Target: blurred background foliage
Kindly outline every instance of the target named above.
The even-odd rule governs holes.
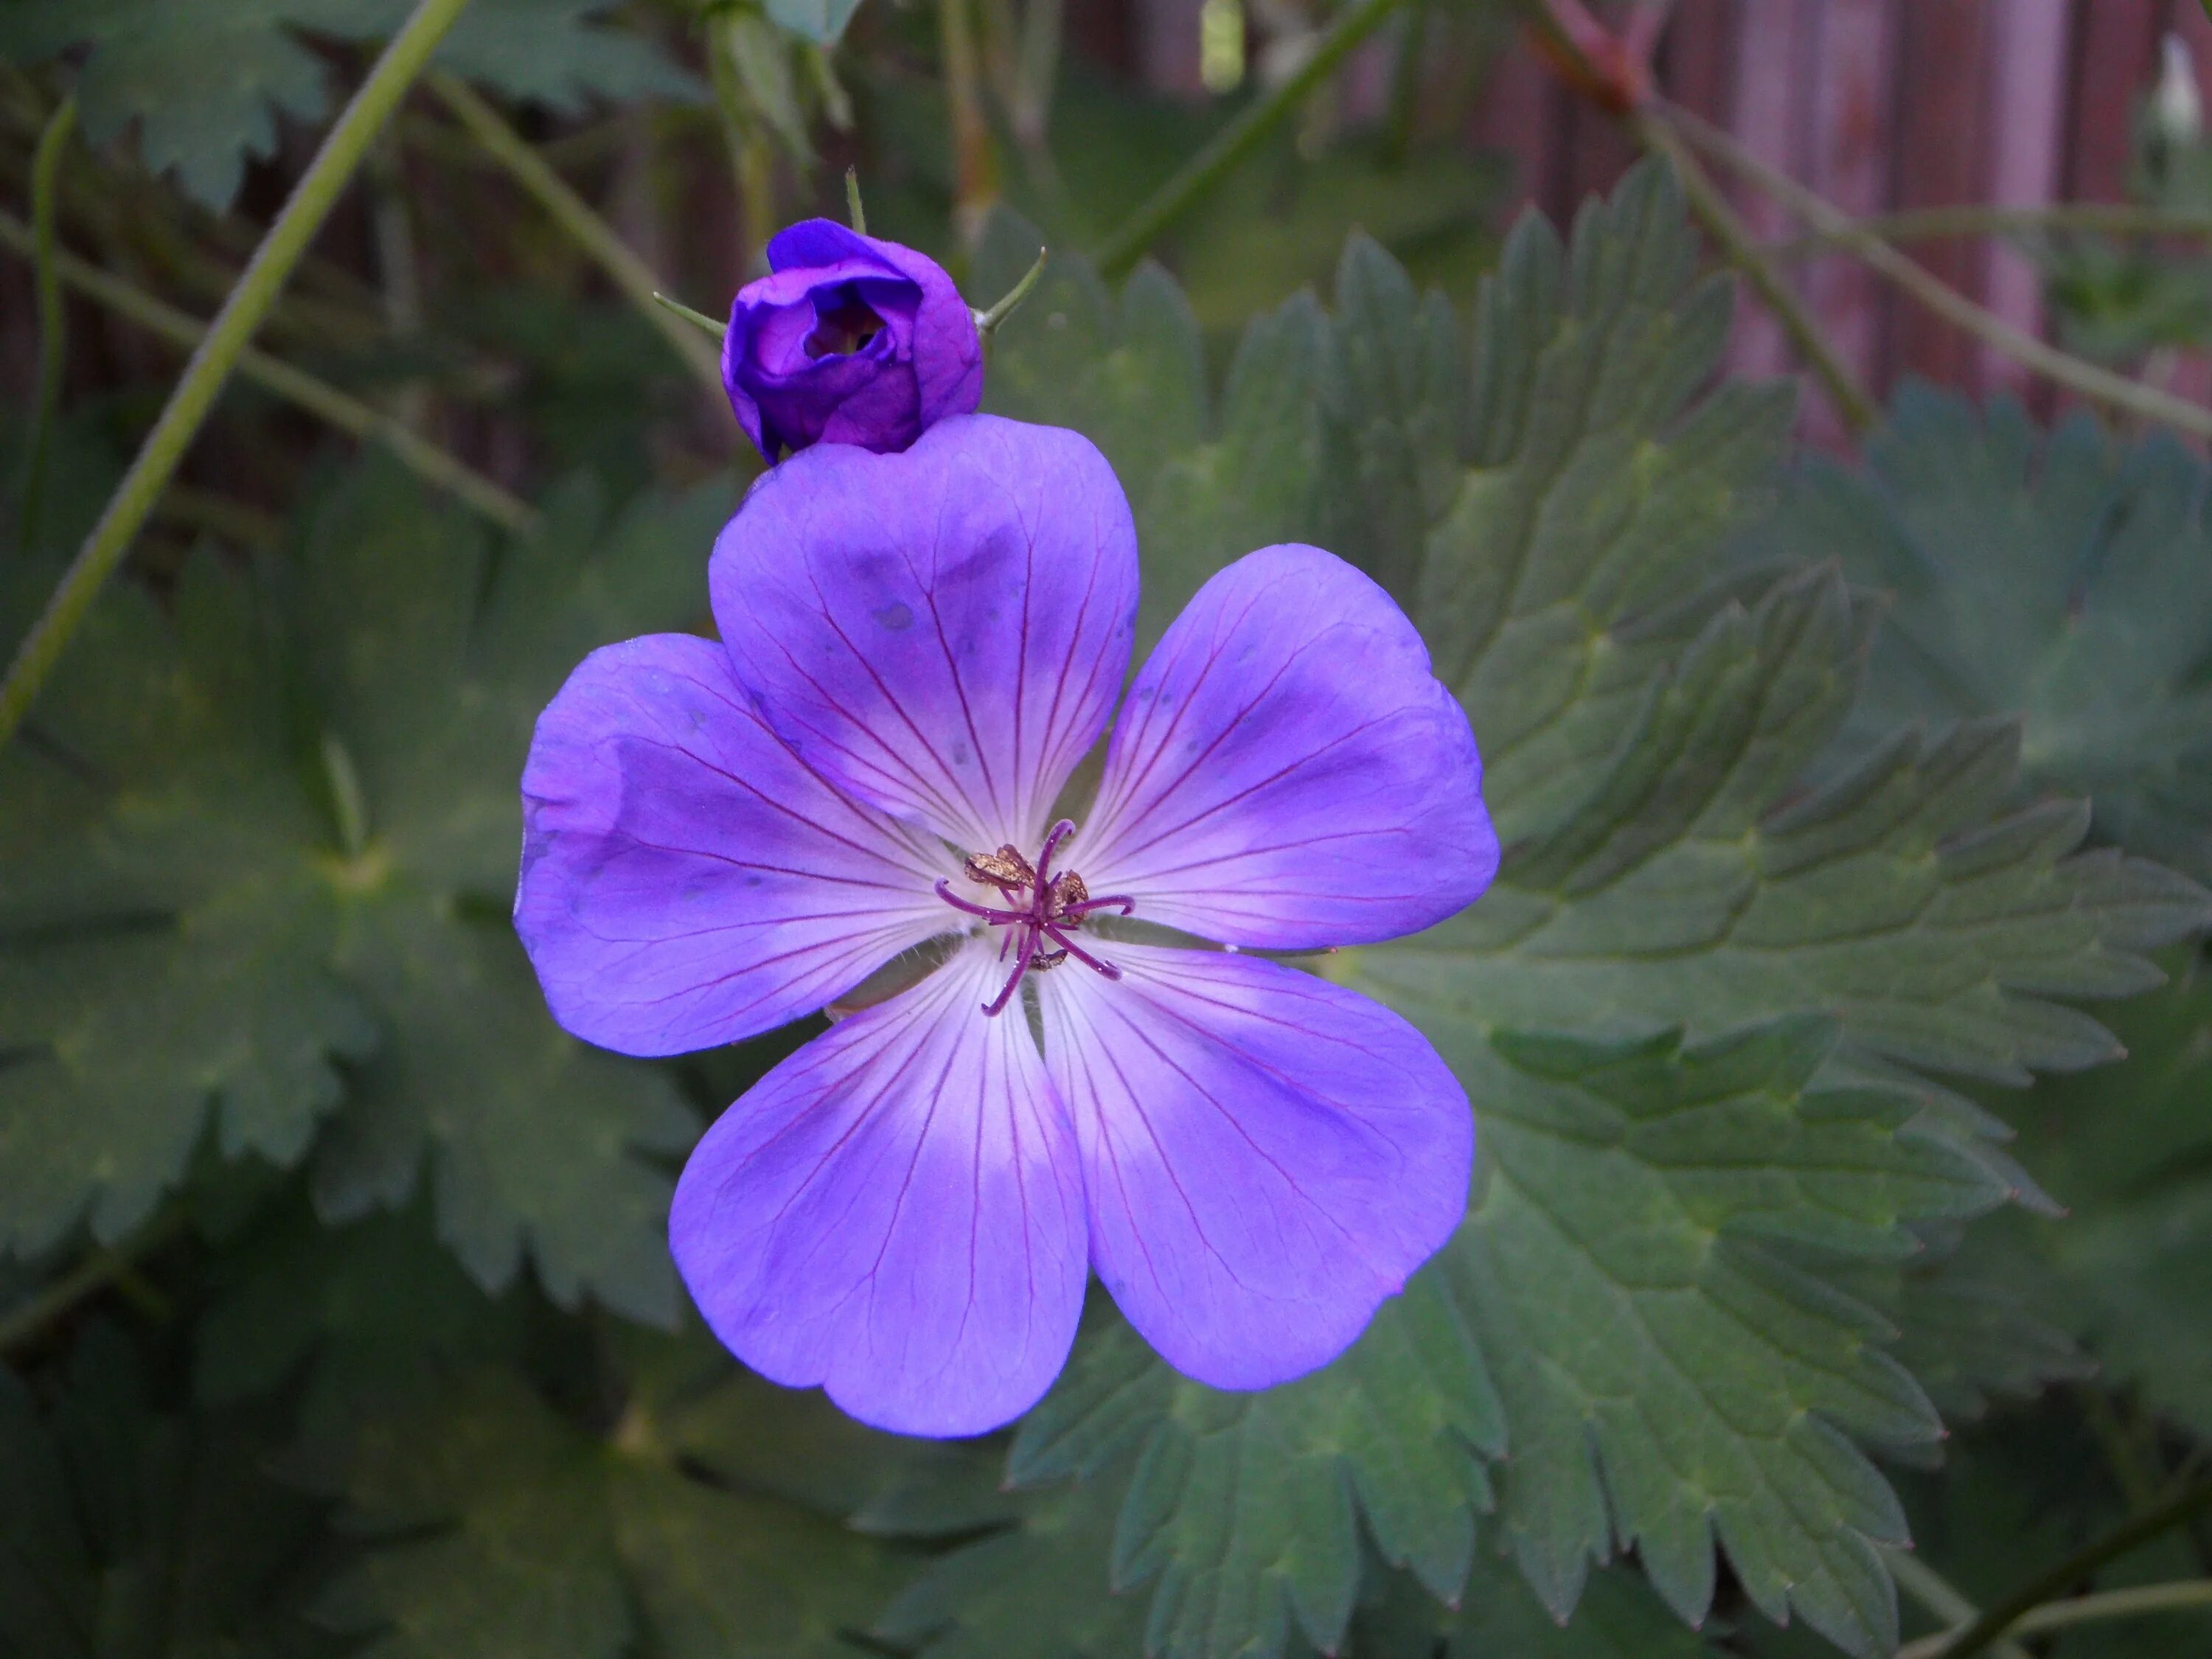
[[[1739,163],[1637,81],[1638,64],[1691,62],[1703,8],[1210,0],[1188,17],[1204,98],[1167,97],[1130,75],[1130,9],[1075,0],[474,0],[351,184],[0,763],[0,1654],[37,1659],[369,1653],[391,1659],[1351,1653],[1399,1659],[1934,1653],[1981,1607],[2018,1600],[2026,1621],[1971,1650],[2081,1659],[2197,1651],[2212,1611],[2212,982],[2201,956],[2212,870],[2212,544],[2199,418],[2153,398],[2212,329],[2202,243],[2212,167],[2185,64],[2136,89],[2129,204],[1980,222],[2039,260],[2060,359],[2026,402],[1917,386],[1795,450],[1791,389],[1723,374],[1748,312],[1806,323],[1709,173]],[[745,1374],[697,1330],[662,1244],[667,1191],[697,1130],[815,1027],[661,1065],[593,1052],[552,1026],[509,927],[519,769],[536,711],[592,646],[651,629],[706,629],[704,554],[755,471],[715,386],[713,345],[649,295],[720,311],[781,223],[842,208],[850,166],[875,230],[932,252],[986,305],[1049,246],[1046,278],[994,343],[987,407],[1082,429],[1109,456],[1139,514],[1152,633],[1222,562],[1271,539],[1316,539],[1366,568],[1410,609],[1481,737],[1509,860],[1491,896],[1428,936],[1330,966],[1422,1025],[1475,1100],[1483,1162],[1467,1226],[1336,1366],[1264,1396],[1218,1395],[1166,1372],[1098,1298],[1063,1383],[1015,1431],[968,1444],[896,1441]],[[117,485],[191,349],[406,6],[402,0],[0,0],[2,631],[21,639]],[[1468,141],[1498,93],[1489,69],[1535,38],[1559,103],[1652,160],[1559,228],[1509,212],[1535,164]],[[1863,400],[1815,332],[1795,337],[1824,408]],[[1874,233],[1797,214],[1826,246]]]

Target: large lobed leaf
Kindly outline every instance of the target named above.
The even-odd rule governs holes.
[[[903,1462],[896,1442],[843,1421],[817,1396],[798,1402],[740,1373],[710,1342],[698,1338],[629,1343],[620,1413],[602,1433],[564,1418],[510,1371],[472,1371],[404,1410],[371,1417],[333,1469],[347,1500],[343,1520],[369,1543],[317,1601],[316,1616],[333,1630],[368,1638],[364,1651],[382,1659],[605,1659],[641,1648],[680,1659],[865,1654],[849,1637],[862,1630],[912,1553],[844,1523],[848,1513],[891,1505]],[[939,1484],[958,1491],[962,1480],[939,1468]]]
[[[1731,386],[1700,398],[1727,328],[1726,295],[1696,280],[1697,251],[1670,175],[1648,167],[1579,219],[1571,246],[1524,222],[1480,306],[1473,370],[1461,371],[1455,321],[1371,246],[1347,252],[1333,317],[1304,297],[1254,325],[1217,404],[1171,283],[1140,272],[1116,307],[1079,266],[1061,265],[1008,331],[993,373],[1000,407],[1096,435],[1132,494],[1146,561],[1148,632],[1215,568],[1267,539],[1322,539],[1406,598],[1481,738],[1508,856],[1496,889],[1470,912],[1417,939],[1333,958],[1327,970],[1413,1018],[1467,1083],[1480,1120],[1478,1192],[1462,1235],[1337,1365],[1266,1396],[1224,1397],[1174,1378],[1109,1322],[1020,1434],[1012,1472],[1121,1486],[1119,1451],[1138,1449],[1114,1522],[1114,1584],[1150,1587],[1146,1645],[1170,1655],[1279,1652],[1293,1626],[1325,1650],[1343,1640],[1361,1578],[1359,1528],[1442,1597],[1469,1581],[1480,1511],[1555,1617],[1572,1612],[1591,1564],[1632,1547],[1666,1601],[1694,1621],[1712,1599],[1717,1547],[1755,1606],[1869,1655],[1895,1643],[1895,1601],[1875,1545],[1903,1537],[1902,1512],[1861,1447],[1931,1447],[1941,1427],[1925,1392],[1884,1348],[1945,1301],[1925,1240],[2034,1186],[2002,1151],[2003,1127],[1932,1073],[2007,1083],[2112,1058],[2110,1033],[2064,1000],[2132,994],[2159,980],[2144,952],[2203,923],[2207,898],[2188,882],[2111,851],[2076,856],[2087,813],[2061,804],[2012,811],[2018,738],[2002,722],[1890,732],[1841,771],[1826,760],[1856,699],[1875,617],[1833,574],[1728,563],[1722,545],[1761,504],[1788,418],[1783,393]],[[1959,1402],[2071,1365],[2065,1345],[2024,1320],[1980,1326],[2018,1351],[1920,1341]],[[959,1577],[945,1569],[918,1595],[945,1614]],[[981,1547],[1012,1571],[1022,1534]]]
[[[77,88],[87,136],[100,143],[136,126],[142,156],[150,171],[171,171],[187,195],[219,210],[235,198],[247,160],[275,152],[279,112],[310,123],[321,120],[331,107],[326,67],[303,36],[356,40],[388,35],[413,9],[408,0],[15,0],[0,13],[0,58],[26,66],[83,43],[92,46]],[[590,99],[702,98],[699,83],[640,36],[594,24],[611,0],[475,0],[440,47],[440,62],[512,95],[573,110]]]
[[[1980,412],[1958,397],[1914,386],[1899,393],[1889,422],[1869,441],[1863,469],[1816,459],[1804,464],[1773,518],[1745,538],[1749,548],[1838,562],[1850,575],[1895,596],[1854,729],[1868,741],[1915,717],[1942,720],[2018,713],[2023,722],[2023,775],[2028,786],[2093,798],[2100,835],[2203,878],[2212,875],[2212,526],[2205,522],[2206,470],[2168,436],[2120,447],[2078,414],[2047,436],[2035,430],[2017,402],[2001,398]]]
[[[40,1249],[85,1213],[103,1240],[126,1232],[179,1178],[212,1112],[224,1147],[291,1165],[313,1148],[314,1190],[326,1220],[404,1201],[428,1163],[440,1235],[488,1290],[512,1282],[527,1253],[550,1293],[568,1306],[588,1295],[637,1318],[672,1320],[677,1294],[662,1237],[670,1181],[636,1153],[683,1152],[697,1127],[667,1072],[586,1048],[553,1026],[507,919],[520,825],[515,785],[536,712],[591,646],[685,620],[701,607],[701,556],[727,504],[722,486],[645,501],[606,528],[589,490],[556,504],[547,535],[498,562],[478,528],[431,501],[395,466],[372,460],[324,492],[300,564],[257,590],[201,558],[187,571],[172,623],[129,586],[112,592],[39,712],[41,740],[0,756],[0,789],[19,808],[4,845],[0,974],[9,1090],[0,1102],[0,1212],[15,1249]]]

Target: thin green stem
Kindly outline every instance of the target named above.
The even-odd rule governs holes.
[[[1862,433],[1880,421],[1878,404],[1834,349],[1796,290],[1772,268],[1725,197],[1691,154],[1662,124],[1638,112],[1626,118],[1630,131],[1645,149],[1671,160],[1692,211],[1773,315],[1850,428]]]
[[[845,173],[845,190],[851,228],[859,234],[866,235],[866,222],[856,167],[848,165]]]
[[[1285,82],[1249,105],[1227,124],[1109,236],[1096,255],[1097,266],[1109,278],[1127,274],[1154,241],[1232,171],[1342,63],[1348,55],[1404,3],[1406,0],[1358,0],[1333,23],[1310,57]]]
[[[426,482],[454,495],[502,529],[521,535],[535,532],[539,514],[524,502],[380,410],[266,353],[249,347],[237,355],[234,368],[239,377],[284,398],[358,440],[380,442]],[[210,332],[207,325],[64,250],[57,253],[56,268],[62,281],[91,300],[190,352],[198,349]],[[0,211],[0,246],[27,255],[33,248],[33,233],[20,222]]]
[[[720,398],[722,392],[719,356],[655,301],[659,282],[650,269],[623,242],[613,228],[525,142],[485,99],[460,80],[440,70],[428,76],[427,85],[471,136],[586,253],[593,259],[668,343],[700,384]]]
[[[2031,1634],[2075,1624],[2212,1606],[2212,1579],[2199,1578],[2121,1589],[2046,1603],[2024,1614],[2013,1628],[2021,1633]]]
[[[1780,201],[1796,216],[1919,301],[1923,307],[2045,378],[2112,407],[2165,423],[2197,437],[2212,441],[2212,411],[2059,350],[1976,304],[1878,237],[1866,232],[1840,210],[1751,153],[1732,137],[1680,106],[1654,103],[1671,126],[1693,144]]]
[[[383,126],[426,64],[432,52],[465,9],[468,0],[420,0],[340,116],[262,242],[191,361],[142,448],[0,683],[0,745],[10,738],[185,455],[264,318]]]
[[[2212,1607],[2212,1579],[2192,1579],[2095,1593],[2044,1603],[2022,1614],[2011,1628],[2016,1634],[2031,1635],[2078,1624]],[[1946,1654],[1954,1632],[1942,1632],[1900,1646],[1894,1659],[1936,1659]]]
[[[1979,1615],[1978,1607],[1910,1549],[1883,1549],[1882,1557],[1898,1586],[1929,1611],[1937,1620],[1954,1629],[1964,1626]],[[1997,1659],[2032,1659],[2026,1650],[2010,1639],[2000,1639],[1991,1648]]]
[[[1916,210],[1864,217],[1851,222],[1856,231],[1892,244],[1959,238],[2067,233],[2095,233],[2118,236],[2179,235],[2212,237],[2212,213],[2128,204],[2065,203],[2033,207],[2000,207],[1975,204]],[[1814,228],[1796,237],[1768,244],[1764,251],[1777,258],[1802,257],[1833,245],[1838,239],[1834,234]]]
[[[1994,1604],[1960,1632],[1945,1634],[1942,1646],[1929,1647],[1924,1659],[1970,1659],[2018,1626],[2031,1610],[2062,1597],[2069,1589],[2113,1559],[2125,1554],[2212,1505],[2212,1478],[2191,1483],[2157,1505],[2141,1513],[2027,1583],[2010,1595]]]
[[[988,340],[1024,301],[1041,278],[1048,262],[1048,250],[1041,247],[1036,260],[1012,289],[987,310],[975,314],[978,333]]]
[[[29,441],[19,504],[19,544],[28,545],[40,517],[47,452],[66,364],[66,317],[56,264],[57,236],[56,222],[60,164],[77,121],[77,101],[73,94],[62,101],[43,128],[33,156],[31,189],[36,302],[40,322],[40,356]]]
[[[35,1339],[46,1328],[83,1301],[135,1272],[139,1260],[170,1242],[184,1231],[185,1218],[182,1211],[173,1211],[118,1245],[99,1249],[46,1289],[0,1317],[0,1356],[13,1352]]]
[[[653,297],[655,303],[702,331],[719,340],[726,336],[727,325],[664,294],[655,293]]]

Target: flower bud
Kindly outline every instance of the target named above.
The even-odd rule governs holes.
[[[722,355],[724,382],[738,421],[769,462],[819,442],[851,444],[879,453],[903,451],[932,423],[975,410],[982,388],[981,348],[973,314],[941,266],[908,248],[862,234],[830,220],[813,219],[787,227],[766,249],[772,274],[744,286],[734,301]]]

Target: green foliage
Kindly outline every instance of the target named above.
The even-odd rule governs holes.
[[[1814,460],[1801,470],[1783,507],[1753,538],[1759,550],[1839,562],[1850,575],[1896,596],[1854,725],[1869,739],[1917,716],[1944,720],[2017,712],[2023,720],[2023,778],[2031,787],[2093,797],[2100,835],[2204,878],[2212,876],[2212,531],[2203,523],[2204,469],[2169,438],[2118,447],[2080,416],[2043,439],[2013,401],[1999,400],[1978,415],[1960,398],[1917,387],[1899,395],[1890,424],[1869,444],[1863,470]]]
[[[0,58],[25,66],[78,45],[91,44],[78,88],[87,137],[103,143],[135,125],[144,164],[154,172],[172,172],[184,191],[211,207],[226,208],[236,195],[247,159],[274,154],[279,112],[311,124],[324,119],[331,106],[325,64],[299,32],[351,40],[377,38],[394,29],[411,8],[404,0],[15,0],[0,15]],[[509,94],[573,110],[592,98],[699,98],[697,83],[638,35],[595,25],[610,0],[475,0],[441,49],[440,62]]]
[[[1094,434],[1130,489],[1146,560],[1148,633],[1210,572],[1255,544],[1293,537],[1327,541],[1406,597],[1482,740],[1508,857],[1496,888],[1473,910],[1418,939],[1335,957],[1328,970],[1412,1017],[1467,1083],[1480,1125],[1477,1200],[1461,1237],[1343,1361],[1261,1397],[1226,1398],[1170,1377],[1109,1326],[1024,1429],[1011,1468],[1020,1480],[1090,1471],[1124,1444],[1140,1448],[1115,1527],[1114,1583],[1152,1586],[1147,1644],[1170,1655],[1279,1652],[1293,1626],[1323,1649],[1342,1640],[1359,1581],[1358,1513],[1383,1556],[1449,1596],[1469,1572],[1476,1511],[1496,1492],[1498,1536],[1554,1615],[1572,1612],[1591,1564],[1628,1547],[1676,1612],[1698,1619],[1713,1597],[1717,1545],[1753,1604],[1866,1654],[1894,1643],[1894,1598],[1875,1545],[1904,1538],[1902,1513],[1861,1445],[1931,1447],[1941,1429],[1925,1392],[1883,1347],[1899,1333],[1881,1311],[1941,1308],[1940,1273],[1900,1273],[1929,1226],[2034,1190],[2000,1148],[2002,1127],[1922,1068],[2010,1083],[2114,1057],[2110,1033],[2057,999],[2122,996],[2157,982],[2145,951],[2203,922],[2205,896],[2185,881],[2109,852],[2072,857],[2086,815],[2062,805],[2010,812],[2017,738],[2001,722],[1896,732],[1808,791],[1856,699],[1875,615],[1832,574],[1727,565],[1720,544],[1758,508],[1786,418],[1778,393],[1732,386],[1698,399],[1726,332],[1726,295],[1695,280],[1696,250],[1670,178],[1648,168],[1579,221],[1571,248],[1525,222],[1481,302],[1471,373],[1452,319],[1370,244],[1346,252],[1333,317],[1302,298],[1254,325],[1218,402],[1208,398],[1194,325],[1163,277],[1140,272],[1116,307],[1079,267],[1059,266],[1006,333],[991,387],[998,407]],[[1923,1344],[1960,1403],[2072,1365],[2063,1340],[2002,1317],[1978,1328],[2024,1350]],[[1021,236],[1001,228],[995,256],[1010,266]]]
[[[1477,1182],[1461,1231],[1336,1364],[1265,1394],[1224,1395],[1178,1378],[1099,1299],[1065,1378],[1007,1443],[900,1443],[736,1370],[700,1332],[659,1337],[618,1322],[678,1322],[663,1236],[670,1173],[696,1129],[801,1034],[659,1066],[591,1050],[553,1026],[508,925],[526,738],[560,679],[596,645],[704,620],[703,559],[733,490],[646,484],[697,432],[650,428],[658,352],[571,294],[439,295],[441,327],[519,367],[502,410],[538,465],[595,465],[611,483],[553,491],[541,537],[500,546],[380,459],[311,471],[282,546],[255,563],[162,544],[106,599],[0,769],[0,1304],[33,1297],[80,1239],[123,1240],[171,1198],[198,1224],[122,1289],[164,1332],[153,1364],[100,1324],[47,1326],[0,1383],[0,1656],[366,1650],[383,1659],[909,1653],[945,1659],[1355,1652],[1383,1659],[1617,1659],[1810,1650],[1784,1618],[1867,1656],[1893,1650],[1899,1620],[1883,1552],[1913,1531],[1978,1596],[2016,1576],[1952,1536],[1996,1531],[2053,1554],[2114,1505],[2103,1484],[2039,1532],[2040,1487],[1880,1471],[1936,1464],[1948,1419],[1984,1419],[1972,1456],[2020,1431],[2007,1401],[2099,1362],[2173,1431],[2212,1437],[2206,1103],[2212,1031],[2200,958],[2176,950],[2177,984],[2104,1023],[2075,1006],[2154,987],[2157,951],[2212,915],[2203,891],[2133,854],[2206,872],[2212,593],[2194,461],[1909,397],[1863,473],[1816,463],[1775,487],[1790,409],[1783,390],[1711,384],[1729,319],[1668,174],[1645,168],[1561,238],[1524,222],[1467,321],[1416,275],[1473,270],[1482,173],[1339,149],[1314,167],[1263,155],[1165,251],[1116,295],[1065,252],[1213,120],[1076,91],[1062,106],[1064,162],[1007,182],[1052,223],[1053,264],[992,349],[990,406],[1093,436],[1131,494],[1146,562],[1141,645],[1224,563],[1266,542],[1310,539],[1355,560],[1407,605],[1481,738],[1506,865],[1480,906],[1420,937],[1310,964],[1415,1020],[1467,1086],[1480,1121]],[[21,0],[0,16],[0,50],[23,64],[88,42],[79,90],[96,136],[137,123],[144,159],[222,202],[286,112],[324,112],[325,48],[389,28],[400,0]],[[446,61],[520,98],[697,92],[594,0],[477,0]],[[64,432],[36,546],[0,566],[0,621],[17,634],[115,470]],[[787,79],[854,8],[774,0],[745,36]],[[1010,286],[1043,237],[1001,214],[963,282],[979,298]],[[1326,274],[1312,251],[1357,206],[1328,305],[1303,292],[1225,337],[1267,288]]]
[[[334,1058],[351,1061],[343,1103],[314,1144],[313,1189],[326,1219],[404,1201],[431,1154],[438,1232],[488,1290],[512,1281],[526,1249],[550,1292],[570,1306],[587,1293],[636,1317],[670,1321],[676,1294],[660,1236],[669,1183],[636,1151],[683,1152],[696,1126],[666,1073],[586,1048],[554,1028],[505,920],[520,831],[515,782],[535,714],[574,662],[600,641],[685,621],[702,608],[699,558],[727,505],[724,486],[645,500],[606,527],[592,491],[569,491],[541,541],[494,561],[480,530],[374,460],[325,489],[296,564],[251,586],[198,559],[186,570],[172,624],[138,591],[118,589],[40,711],[46,743],[0,756],[0,788],[25,803],[0,963],[13,1086],[0,1109],[0,1204],[18,1248],[40,1249],[85,1212],[103,1239],[133,1227],[183,1170],[213,1107],[223,1148],[296,1164],[340,1096]]]
[[[275,1483],[261,1468],[271,1449],[251,1412],[185,1416],[156,1410],[137,1353],[112,1328],[95,1328],[76,1346],[58,1399],[43,1409],[22,1381],[0,1371],[0,1654],[50,1659],[158,1659],[219,1653],[305,1658],[330,1650],[301,1619],[300,1596],[313,1570],[320,1534],[319,1504]]]
[[[314,1613],[334,1631],[371,1638],[363,1651],[387,1659],[417,1654],[447,1659],[517,1659],[575,1656],[605,1659],[642,1644],[674,1659],[860,1654],[842,1633],[860,1629],[889,1591],[902,1553],[840,1525],[838,1518],[731,1482],[731,1465],[786,1449],[745,1443],[730,1458],[726,1441],[734,1417],[754,1443],[753,1425],[729,1408],[758,1400],[762,1386],[732,1376],[729,1362],[708,1344],[650,1345],[630,1371],[630,1392],[607,1431],[596,1434],[559,1415],[509,1371],[473,1371],[410,1409],[370,1419],[343,1461],[346,1525],[380,1540],[324,1590]]]
[[[2048,1079],[2015,1109],[2021,1152],[2071,1213],[2063,1224],[2016,1228],[2020,1247],[2047,1272],[2030,1280],[2040,1298],[2080,1332],[2112,1382],[2137,1383],[2150,1401],[2205,1437],[2212,1437],[2212,1334],[2203,1313],[2212,1304],[2212,975],[2200,954],[2183,961],[2172,984],[2117,1012],[2113,1021],[2129,1052],[2124,1064],[2087,1078]]]

